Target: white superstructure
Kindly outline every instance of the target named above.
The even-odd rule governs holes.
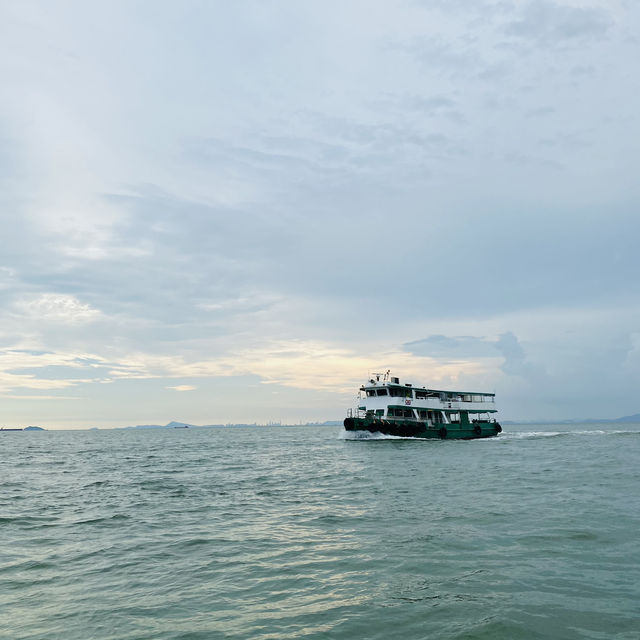
[[[497,412],[494,393],[461,391],[448,391],[415,386],[409,383],[401,384],[399,378],[390,376],[390,371],[383,374],[374,374],[360,389],[358,408],[354,416],[393,421],[418,421],[430,425],[470,423],[469,415],[473,413],[474,421],[481,422],[489,422],[491,415]]]

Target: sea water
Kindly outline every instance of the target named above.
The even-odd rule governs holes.
[[[468,441],[350,438],[338,427],[310,427],[14,432],[0,434],[0,638],[44,640],[368,638],[506,639],[640,639],[640,425],[508,425],[498,438]]]

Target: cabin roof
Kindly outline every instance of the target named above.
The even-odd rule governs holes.
[[[383,387],[393,387],[405,389],[412,389],[418,391],[437,393],[445,393],[463,395],[479,395],[495,397],[495,393],[488,392],[474,391],[446,390],[414,386],[411,384],[406,384],[394,383],[386,381],[382,381],[378,382],[374,381],[369,381],[363,385],[363,389],[371,389]]]

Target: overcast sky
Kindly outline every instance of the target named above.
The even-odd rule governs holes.
[[[342,419],[369,372],[389,369],[403,381],[434,387],[496,392],[503,419],[522,420],[618,416],[640,412],[640,183],[638,179],[640,131],[640,5],[630,0],[338,0],[23,2],[0,4],[0,423],[5,427],[37,424],[49,428],[102,427],[181,420],[197,424]]]

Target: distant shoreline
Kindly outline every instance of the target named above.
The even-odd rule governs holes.
[[[328,420],[330,421],[283,424],[278,422],[260,423],[232,423],[199,425],[174,421],[164,425],[152,424],[118,427],[91,427],[69,428],[57,428],[47,429],[40,427],[31,426],[23,428],[6,428],[0,429],[7,432],[28,431],[85,431],[146,430],[196,429],[255,428],[261,429],[272,427],[290,428],[295,427],[340,427],[344,424],[342,420]],[[503,426],[526,425],[562,425],[597,424],[640,424],[640,414],[636,414],[613,419],[591,419],[539,420],[499,420]]]

